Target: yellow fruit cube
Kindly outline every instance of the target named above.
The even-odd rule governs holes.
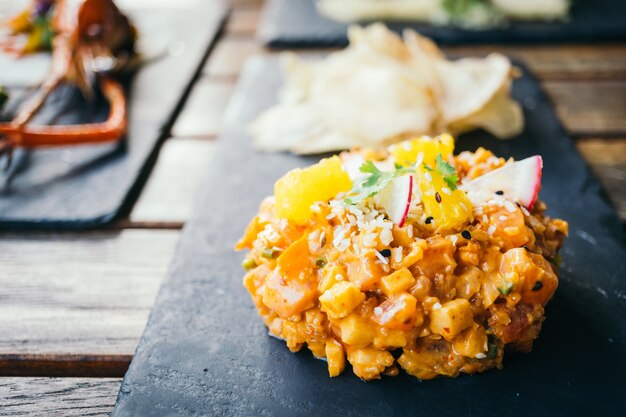
[[[406,293],[396,294],[389,298],[380,305],[374,309],[373,320],[384,327],[395,329],[407,330],[416,325],[421,325],[423,322],[423,317],[421,309],[417,309],[417,299],[410,294]]]
[[[382,327],[379,331],[373,342],[374,347],[378,349],[382,349],[387,350],[406,346],[407,342],[407,337],[406,332],[399,330],[390,329]]]
[[[333,377],[337,376],[341,374],[345,367],[345,353],[343,348],[341,344],[334,340],[326,341],[325,351],[328,367],[329,376]]]
[[[432,165],[434,165],[437,154],[441,154],[445,158],[449,157],[453,153],[454,147],[454,138],[448,134],[443,134],[433,138],[426,136],[419,137],[414,139],[405,141],[391,147],[390,151],[396,162],[401,165],[411,165],[415,164],[421,153],[423,162]]]
[[[334,285],[320,296],[319,299],[321,306],[321,310],[327,314],[330,318],[337,319],[345,317],[356,307],[365,300],[365,294],[361,292],[355,284],[351,282],[343,281]]]
[[[431,224],[438,230],[446,230],[458,228],[472,220],[472,204],[464,192],[460,190],[452,190],[446,183],[442,174],[436,170],[427,170],[424,165],[420,165],[417,170],[417,176],[425,212],[427,216],[432,217],[433,221]]]
[[[360,378],[365,380],[378,379],[380,378],[380,374],[389,366],[393,365],[394,361],[392,354],[385,350],[369,349],[348,349],[348,360],[352,365],[354,373]]]
[[[475,322],[471,327],[466,329],[456,337],[453,343],[454,350],[459,354],[467,357],[476,358],[484,358],[484,355],[488,348],[488,340],[486,332],[484,328]]]
[[[396,293],[404,291],[412,287],[415,283],[415,279],[410,271],[406,268],[402,268],[386,276],[381,279],[381,289],[385,295],[390,296]]]
[[[343,169],[339,157],[334,156],[322,160],[316,164],[304,169],[295,169],[287,173],[275,183],[274,188],[275,203],[274,210],[277,217],[284,218],[297,223],[303,223],[312,216],[311,205],[316,202],[329,200],[341,192],[350,190],[352,186],[350,178]]]
[[[439,334],[449,341],[450,341],[463,330],[473,325],[473,317],[469,301],[465,299],[455,299],[442,305],[436,304],[433,307],[430,314],[430,328],[432,332]]]
[[[331,266],[327,265],[322,272],[322,278],[319,283],[318,288],[320,293],[324,293],[334,285],[339,282],[346,280],[346,272],[344,267],[336,264]]]
[[[367,346],[374,338],[376,333],[372,323],[371,323],[369,319],[364,318],[356,314],[351,314],[340,320],[339,327],[342,341],[347,344],[354,346]]]

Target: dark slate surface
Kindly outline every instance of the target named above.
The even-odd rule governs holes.
[[[150,45],[159,45],[156,52],[129,82],[129,129],[126,139],[120,143],[40,149],[29,152],[17,150],[12,167],[8,172],[0,171],[0,229],[22,229],[45,228],[72,229],[92,227],[109,222],[128,209],[136,197],[156,157],[158,149],[201,66],[205,59],[225,16],[225,9],[221,3],[198,0],[181,6],[152,7],[128,11],[140,30],[140,41]],[[77,91],[66,88],[54,93],[35,122],[65,124],[101,120],[107,116],[107,106],[102,99],[87,103]]]
[[[403,373],[398,377],[365,383],[354,376],[349,368],[338,378],[328,378],[325,362],[314,359],[307,349],[297,354],[290,353],[283,342],[270,337],[241,282],[244,273],[240,266],[243,255],[232,250],[262,198],[271,193],[273,184],[287,169],[312,163],[316,158],[301,158],[285,154],[260,154],[251,150],[245,127],[259,111],[273,104],[280,81],[278,66],[275,58],[261,58],[248,63],[238,89],[229,105],[220,146],[191,221],[187,224],[176,255],[120,391],[113,416],[343,416],[540,416],[616,415],[626,407],[625,385],[626,309],[626,250],[620,221],[567,136],[537,84],[529,75],[515,82],[515,96],[525,104],[528,127],[522,136],[504,143],[480,133],[460,139],[462,149],[475,149],[480,143],[501,155],[522,158],[539,152],[545,160],[543,198],[550,206],[549,214],[570,220],[571,234],[562,253],[563,263],[560,287],[548,307],[545,327],[531,354],[506,356],[503,370],[421,382]]]
[[[396,31],[410,27],[442,44],[511,43],[586,42],[626,40],[626,2],[622,0],[573,0],[570,20],[566,22],[514,22],[505,27],[480,31],[435,26],[413,22],[388,22],[389,27]],[[342,46],[347,44],[346,31],[347,25],[327,18],[318,13],[312,0],[268,0],[258,31],[258,37],[270,47],[283,48]]]

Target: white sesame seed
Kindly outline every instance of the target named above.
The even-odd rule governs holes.
[[[409,238],[412,238],[414,234],[414,229],[412,225],[409,225],[407,229],[407,234]]]
[[[380,261],[381,263],[386,264],[388,263],[388,259],[381,255],[379,251],[375,251],[376,258],[377,257]]]
[[[330,220],[336,217],[336,214],[332,212],[325,217],[327,218],[325,219]]]
[[[487,221],[488,223],[488,217],[485,215],[482,216],[482,221],[486,223]]]
[[[503,215],[501,215],[497,218],[501,221],[506,221],[508,219],[507,216]]]
[[[433,305],[432,309],[435,310],[437,310],[443,307],[442,306],[439,302],[437,302]]]
[[[402,259],[402,248],[400,247],[396,248],[395,247],[394,255],[394,259],[396,263],[400,263]]]
[[[442,187],[442,191],[444,194],[451,195],[451,191],[450,189],[446,187]]]
[[[475,355],[475,358],[478,359],[482,359],[486,358],[486,354],[484,353],[479,353]]]
[[[492,236],[496,230],[496,227],[494,225],[490,225],[487,231],[490,236]]]
[[[379,315],[381,315],[383,313],[383,309],[379,306],[374,308],[374,314]]]
[[[425,178],[430,182],[432,182],[432,175],[428,172],[425,173]]]
[[[453,245],[457,245],[456,244],[458,240],[458,236],[456,235],[452,235],[451,234],[450,239]]]
[[[504,207],[510,212],[515,212],[517,209],[516,205],[510,202],[511,201],[507,201],[504,203]]]

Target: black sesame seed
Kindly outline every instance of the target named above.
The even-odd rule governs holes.
[[[532,286],[532,291],[538,291],[542,289],[543,287],[543,285],[541,281],[536,281],[533,287]]]
[[[204,368],[203,371],[204,372],[208,372],[208,368]]]
[[[441,203],[442,200],[440,195],[437,191],[435,194],[435,198],[437,202],[437,203]]]
[[[498,195],[502,195],[505,193],[501,190],[499,190],[494,193]]]
[[[434,219],[432,219],[434,218],[430,216],[426,218],[425,223],[427,224],[431,224]]]
[[[461,233],[462,237],[468,240],[471,239],[471,233],[469,231],[465,230],[464,229]]]
[[[519,202],[514,203],[516,204],[518,208],[521,208],[521,206]]]
[[[391,250],[389,249],[384,249],[380,251],[380,254],[384,257],[390,257],[391,255]]]

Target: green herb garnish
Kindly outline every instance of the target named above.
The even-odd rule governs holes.
[[[257,265],[254,259],[250,258],[246,258],[242,263],[242,267],[247,271],[248,271],[256,267]]]
[[[488,334],[488,350],[486,355],[486,359],[493,359],[497,357],[498,348],[497,345],[497,339],[496,335]]]
[[[268,259],[275,259],[282,250],[279,248],[273,247],[271,248],[266,248],[262,250],[261,256]]]
[[[360,166],[359,171],[368,175],[360,182],[356,183],[352,190],[349,192],[349,196],[344,199],[345,204],[355,204],[363,201],[375,195],[385,188],[390,181],[397,177],[407,174],[415,173],[415,166],[406,167],[396,164],[393,171],[382,171],[375,165],[373,161],[366,161]]]
[[[452,191],[457,189],[456,183],[459,181],[455,168],[445,161],[444,162],[443,158],[440,152],[436,157],[436,163],[437,169],[443,177],[444,181]]]
[[[483,7],[487,6],[487,0],[443,0],[442,5],[444,9],[450,17],[455,18],[460,18],[465,17],[472,8],[479,7]]]
[[[504,296],[508,296],[511,292],[513,288],[513,283],[508,282],[503,285],[497,288],[500,293]]]

